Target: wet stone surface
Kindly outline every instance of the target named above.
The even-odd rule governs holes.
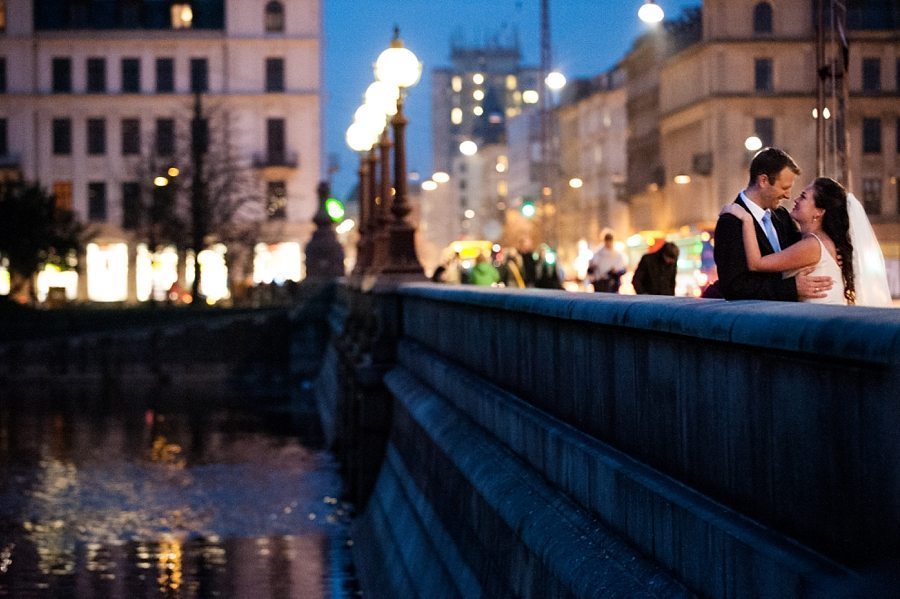
[[[112,397],[86,392],[20,393],[0,389],[0,597],[226,597],[281,598],[349,597],[356,594],[347,529],[351,507],[340,502],[341,480],[331,455],[323,450],[311,423],[259,405],[245,408],[204,398],[156,393],[151,400],[133,400],[122,394]]]

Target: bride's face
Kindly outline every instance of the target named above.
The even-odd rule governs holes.
[[[794,206],[790,213],[792,218],[801,226],[809,224],[820,219],[825,210],[816,207],[814,197],[814,189],[813,185],[808,185],[794,201]]]

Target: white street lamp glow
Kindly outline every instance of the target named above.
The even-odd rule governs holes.
[[[537,91],[528,89],[522,92],[522,99],[524,103],[529,104],[536,104],[539,100],[539,95]]]
[[[475,217],[475,213],[473,209],[469,209],[465,210],[464,215],[466,219],[472,219]]]
[[[827,106],[823,109],[823,113],[824,119],[828,120],[830,117],[830,111]],[[818,110],[817,108],[813,108],[812,113],[812,117],[815,119],[819,118],[818,117]]]
[[[475,142],[470,140],[466,140],[459,144],[459,149],[462,154],[466,156],[472,156],[476,154],[478,150],[478,146]]]
[[[638,13],[638,17],[644,22],[650,24],[655,24],[661,22],[664,18],[664,10],[652,0],[646,0],[639,10]]]
[[[745,148],[749,151],[754,152],[762,148],[762,142],[760,138],[754,135],[747,137],[744,143]]]
[[[565,86],[567,81],[565,76],[561,72],[557,71],[552,71],[546,76],[545,81],[546,85],[553,91],[557,91],[561,89]]]
[[[582,178],[574,177],[569,180],[569,186],[574,189],[578,189],[582,187],[583,186],[583,182]]]
[[[441,171],[437,171],[432,176],[432,180],[438,183],[444,183],[448,182],[450,178],[448,173]]]
[[[358,123],[379,133],[384,129],[387,121],[387,115],[380,107],[369,103],[364,103],[358,108],[354,114],[354,122]]]
[[[158,176],[154,178],[154,185],[158,187],[162,187],[167,186],[169,182],[167,178],[163,176]]]
[[[364,94],[364,99],[365,103],[376,107],[383,111],[388,116],[393,116],[397,111],[397,101],[399,97],[399,90],[396,86],[384,81],[375,81],[369,85]]]
[[[377,59],[374,68],[376,79],[392,84],[399,88],[407,88],[416,84],[421,77],[422,65],[414,53],[408,49],[404,47],[396,31],[390,47],[382,52]]]
[[[421,186],[422,190],[427,191],[431,191],[436,190],[438,186],[436,182],[432,180],[425,180]]]
[[[376,140],[376,134],[359,122],[355,122],[349,126],[345,135],[345,139],[349,147],[355,151],[360,152],[368,151],[374,144]]]

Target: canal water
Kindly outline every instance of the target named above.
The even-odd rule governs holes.
[[[276,402],[232,401],[162,390],[148,394],[152,399],[134,400],[134,394],[63,390],[21,393],[0,388],[0,597],[100,597],[107,598],[184,597],[285,598],[350,597],[358,594],[353,577],[348,530],[351,507],[340,502],[341,480],[333,457],[324,449],[310,416],[299,418]]]

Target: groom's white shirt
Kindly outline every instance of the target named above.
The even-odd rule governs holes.
[[[763,225],[762,219],[766,211],[766,210],[761,207],[751,200],[745,194],[742,189],[740,196],[761,228],[766,229]]]

